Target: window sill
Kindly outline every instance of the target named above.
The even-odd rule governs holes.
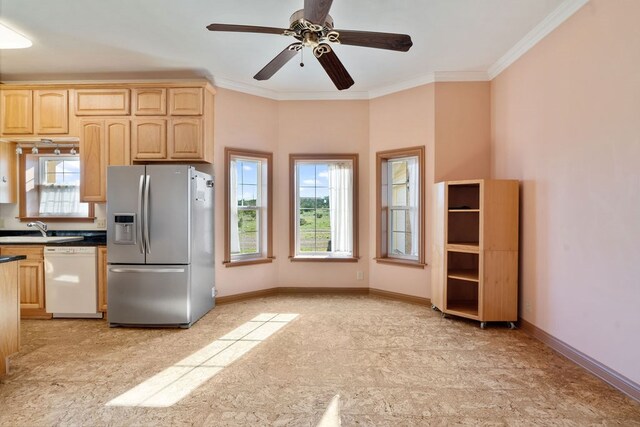
[[[427,264],[416,261],[408,260],[393,258],[384,257],[382,258],[373,258],[378,263],[383,264],[403,266],[408,267],[415,268],[424,269]]]
[[[94,222],[96,218],[94,217],[80,217],[58,216],[60,217],[52,216],[45,217],[17,217],[20,222],[24,222],[41,221],[46,223],[53,222]]]
[[[242,266],[262,264],[271,263],[276,258],[258,258],[254,259],[249,259],[233,261],[223,261],[223,265],[228,268],[231,267],[238,267]]]
[[[359,262],[359,257],[310,257],[299,256],[295,257],[289,257],[291,262],[338,262],[355,263]]]

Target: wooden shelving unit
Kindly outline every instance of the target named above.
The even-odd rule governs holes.
[[[444,313],[480,321],[483,329],[487,322],[499,321],[508,322],[512,328],[517,319],[518,247],[518,182],[511,180],[467,180],[442,182],[435,185],[435,202],[433,258],[432,263],[432,305]]]

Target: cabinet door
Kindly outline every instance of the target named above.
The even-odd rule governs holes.
[[[133,89],[133,104],[134,114],[139,116],[150,115],[166,115],[166,88],[141,88],[139,89]]]
[[[17,203],[17,173],[16,162],[15,143],[4,143],[0,142],[0,203]]]
[[[25,309],[36,310],[45,308],[44,291],[43,261],[27,260],[23,260],[19,262],[20,303],[21,309]]]
[[[108,119],[105,120],[106,126],[105,130],[106,134],[107,148],[107,166],[112,166],[131,165],[130,156],[131,149],[130,146],[130,121],[125,119],[121,120]]]
[[[106,199],[106,177],[105,120],[83,120],[80,124],[81,133],[80,138],[80,152],[79,152],[81,167],[80,194],[80,198],[82,202],[104,202]]]
[[[2,111],[2,119],[1,133],[10,135],[29,134],[33,133],[32,90],[4,90],[0,92],[0,111]]]
[[[75,112],[77,116],[99,116],[122,115],[129,115],[130,111],[130,96],[129,89],[77,89],[75,92]]]
[[[68,90],[34,90],[34,122],[36,134],[68,134]]]
[[[203,144],[202,123],[202,119],[195,119],[185,118],[183,119],[171,119],[170,121],[168,142],[169,158],[181,160],[201,160],[203,157],[204,149]]]
[[[158,159],[162,160],[167,158],[167,142],[166,119],[138,119],[133,121],[132,126],[132,146],[133,160],[149,160]]]
[[[98,247],[98,310],[102,312],[107,312],[107,247]]]
[[[203,88],[169,88],[169,114],[174,115],[203,115]]]

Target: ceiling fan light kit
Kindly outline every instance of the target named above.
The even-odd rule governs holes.
[[[402,34],[333,29],[334,22],[329,12],[333,0],[304,0],[304,8],[293,13],[290,18],[290,27],[286,29],[268,27],[227,24],[211,24],[206,28],[211,31],[245,32],[282,35],[294,37],[297,41],[288,46],[253,77],[257,80],[266,80],[270,78],[299,52],[305,47],[309,47],[339,91],[347,89],[353,85],[354,81],[337,56],[329,43],[349,45],[406,52],[411,48],[412,42],[409,35]]]

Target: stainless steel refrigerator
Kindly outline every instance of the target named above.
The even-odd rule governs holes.
[[[134,165],[134,166],[109,166],[107,174],[107,245],[108,319],[110,326],[173,326],[187,328],[214,307],[215,288],[214,277],[214,253],[213,182],[211,176],[197,171],[191,165]]]

